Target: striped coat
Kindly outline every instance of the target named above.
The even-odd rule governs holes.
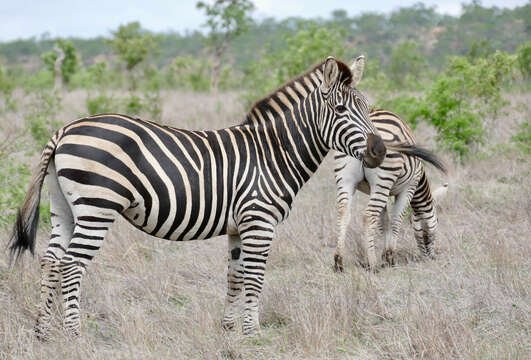
[[[71,122],[57,131],[43,152],[39,170],[34,178],[18,216],[11,245],[12,256],[17,257],[25,250],[34,248],[41,188],[45,177],[50,191],[53,230],[48,247],[42,259],[41,304],[35,332],[41,338],[47,338],[54,292],[60,282],[65,312],[64,327],[70,334],[77,335],[80,330],[79,294],[82,280],[89,264],[100,248],[110,227],[118,216],[122,216],[138,229],[154,236],[176,241],[208,238],[224,234],[229,234],[228,289],[222,326],[233,329],[237,314],[236,300],[242,293],[245,297],[243,330],[246,335],[258,331],[258,299],[264,283],[265,267],[276,225],[288,216],[292,203],[298,192],[316,170],[330,149],[341,151],[376,166],[383,160],[386,148],[370,121],[367,99],[351,85],[361,78],[364,62],[362,57],[355,62],[354,71],[340,61],[329,58],[287,84],[254,105],[242,124],[224,129],[208,131],[192,131],[174,128],[118,114],[96,115]]]

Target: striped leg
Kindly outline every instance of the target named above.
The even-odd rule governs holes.
[[[431,193],[429,184],[425,175],[423,173],[411,202],[411,204],[413,215],[413,224],[416,242],[420,252],[425,257],[433,259],[435,258],[434,247],[433,247],[436,236],[437,224],[437,218],[435,206]]]
[[[228,235],[228,269],[227,273],[228,287],[225,305],[224,316],[222,322],[222,327],[227,330],[231,330],[234,328],[239,302],[241,291],[242,293],[244,278],[244,273],[241,260],[241,239],[239,235]]]
[[[343,261],[343,257],[345,242],[346,232],[351,219],[351,208],[352,200],[355,190],[353,185],[341,187],[341,191],[338,183],[337,216],[337,223],[336,227],[337,231],[337,242],[334,257],[334,271],[339,272],[344,272]]]
[[[73,237],[69,245],[65,255],[60,262],[61,283],[64,306],[64,321],[63,326],[67,333],[73,336],[79,335],[80,329],[80,313],[79,300],[81,283],[87,267],[98,251],[110,226],[114,220],[113,218],[107,218],[87,216],[79,216],[75,225]]]
[[[392,208],[391,234],[385,238],[384,250],[382,256],[383,260],[390,266],[394,266],[396,263],[395,255],[396,251],[397,243],[404,215],[410,203],[416,188],[416,183],[404,191],[403,191],[396,196],[396,200]]]
[[[384,226],[386,221],[383,221],[383,216],[387,217],[386,210],[390,188],[379,184],[375,184],[374,189],[371,189],[371,193],[369,201],[363,217],[364,237],[362,244],[364,247],[364,252],[366,257],[368,270],[375,271],[377,262],[375,247],[375,239],[381,239],[384,233]]]
[[[345,243],[346,232],[351,219],[351,209],[352,199],[355,193],[357,185],[362,181],[364,176],[361,162],[341,153],[335,153],[335,166],[334,171],[336,182],[336,202],[337,216],[336,225],[337,237],[336,248],[334,256],[334,271],[339,272],[344,272],[343,262],[343,258]]]
[[[274,233],[274,227],[270,224],[260,220],[254,219],[239,226],[240,235],[242,240],[242,262],[244,270],[244,283],[245,301],[243,327],[243,331],[244,335],[254,335],[260,330],[258,308],[258,303],[264,282],[264,278],[267,259]]]
[[[50,201],[52,232],[50,237],[50,241],[47,249],[41,260],[41,290],[40,295],[41,301],[38,315],[35,327],[35,333],[38,338],[42,340],[46,340],[48,336],[51,313],[53,302],[57,288],[60,282],[59,264],[72,237],[74,225],[72,212],[59,187],[55,173],[55,167],[52,160],[48,169],[49,174],[46,178],[47,186],[50,196]]]

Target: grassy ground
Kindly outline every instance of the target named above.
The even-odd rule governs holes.
[[[279,228],[268,263],[265,288],[261,301],[261,336],[245,339],[240,332],[226,333],[220,328],[225,290],[226,240],[222,238],[186,243],[173,243],[146,236],[121,220],[114,228],[87,274],[82,291],[82,337],[72,342],[60,331],[61,318],[57,311],[53,341],[46,343],[37,342],[32,332],[37,311],[40,271],[37,258],[26,255],[20,264],[10,270],[6,256],[0,257],[0,358],[85,359],[187,359],[451,359],[528,359],[531,355],[530,257],[531,253],[531,186],[530,159],[508,143],[518,124],[531,119],[530,96],[513,95],[505,114],[494,124],[492,140],[464,165],[454,164],[448,155],[442,154],[449,164],[450,174],[444,178],[430,170],[432,184],[449,181],[450,189],[441,209],[436,261],[419,261],[410,224],[406,220],[400,245],[401,263],[372,275],[357,266],[357,245],[361,229],[360,215],[367,201],[366,195],[357,194],[345,260],[345,274],[332,273],[335,214],[335,192],[330,157],[297,197],[291,217]],[[206,95],[169,93],[164,96],[163,123],[190,128],[219,128],[239,122],[242,110],[233,94],[223,94],[216,98]],[[64,96],[60,120],[68,121],[82,114],[84,93],[77,91]],[[425,127],[416,131],[423,144],[434,145],[432,129]],[[36,253],[41,254],[46,247],[48,232],[40,231]],[[3,124],[21,123],[21,113],[0,116]],[[4,245],[8,238],[6,230],[0,238]]]

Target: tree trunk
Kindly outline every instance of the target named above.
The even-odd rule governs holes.
[[[63,87],[62,66],[63,63],[65,58],[65,54],[63,50],[56,46],[54,49],[58,54],[58,56],[55,62],[54,67],[54,89],[60,89]]]

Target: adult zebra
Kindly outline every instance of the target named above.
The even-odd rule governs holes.
[[[45,338],[48,330],[54,291],[60,281],[64,304],[64,329],[76,336],[80,330],[79,294],[81,281],[88,265],[98,251],[112,223],[120,214],[142,231],[161,238],[177,241],[208,238],[223,234],[229,234],[228,290],[222,326],[232,329],[235,319],[235,299],[243,290],[245,295],[243,330],[246,335],[258,331],[258,299],[263,285],[266,261],[276,225],[287,217],[295,196],[316,170],[330,148],[341,151],[376,166],[384,159],[385,147],[369,118],[367,99],[350,84],[359,80],[363,67],[363,58],[359,58],[352,72],[347,65],[333,58],[329,58],[253,105],[243,124],[224,129],[211,131],[190,131],[168,127],[118,114],[103,114],[73,121],[57,131],[43,151],[38,172],[33,179],[17,218],[10,248],[12,256],[16,258],[26,249],[34,250],[41,190],[45,175],[51,199],[52,229],[49,245],[42,259],[41,305],[35,329],[38,337]]]
[[[384,160],[378,168],[368,168],[359,160],[338,152],[335,153],[335,166],[334,171],[336,182],[337,202],[337,243],[334,258],[334,270],[343,272],[343,255],[346,231],[351,218],[351,202],[356,189],[368,194],[370,198],[363,217],[364,235],[362,240],[368,268],[374,270],[377,261],[374,240],[384,235],[384,251],[382,256],[389,265],[394,265],[397,240],[405,210],[411,205],[413,217],[413,224],[417,245],[422,255],[429,258],[434,258],[433,244],[435,239],[437,223],[436,209],[430,186],[420,159],[424,159],[442,171],[446,171],[443,164],[431,153],[415,146],[415,138],[409,126],[397,115],[385,110],[371,110],[370,118],[384,140],[388,149]],[[415,151],[415,156],[408,156],[392,150],[392,144],[410,144]],[[392,208],[391,234],[388,233],[388,217],[387,210],[388,198],[393,195],[397,198]]]

